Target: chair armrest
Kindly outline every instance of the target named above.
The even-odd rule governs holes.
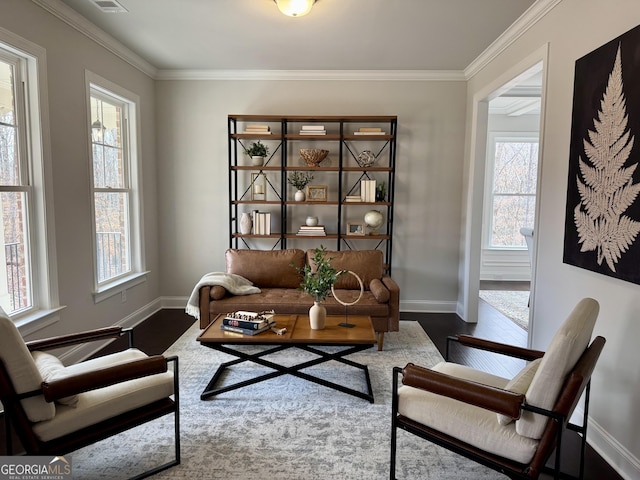
[[[104,328],[54,337],[26,342],[27,347],[30,351],[51,349],[74,345],[88,342],[120,337],[122,335],[129,332],[130,329],[124,329],[118,326]]]
[[[88,391],[106,387],[122,382],[155,374],[167,372],[167,359],[160,355],[150,357],[141,359],[72,376],[57,380],[42,383],[42,392],[46,401],[51,402],[66,397]]]
[[[543,351],[535,350],[483,339],[463,334],[447,337],[447,348],[450,341],[456,342],[468,347],[484,350],[530,361],[540,358],[544,355]]]
[[[389,306],[389,331],[398,331],[399,327],[400,313],[399,315],[400,299],[400,289],[398,284],[388,275],[383,275],[381,280],[385,287],[389,290],[390,296],[388,304]]]
[[[515,419],[520,418],[521,410],[525,400],[525,395],[467,380],[458,378],[409,363],[404,367],[402,384],[441,395],[499,413]]]

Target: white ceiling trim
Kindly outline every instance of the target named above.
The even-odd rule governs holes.
[[[470,64],[465,68],[464,73],[467,79],[471,78],[480,71],[492,61],[509,46],[513,43],[563,0],[538,0],[530,7],[482,53]]]
[[[467,81],[462,71],[388,70],[159,70],[156,79],[161,80],[231,80],[235,81],[248,80],[260,80],[283,81],[289,80],[350,81]]]
[[[59,0],[31,0],[36,4],[120,58],[150,77],[157,80],[363,80],[386,81],[392,80],[411,81],[462,81],[470,79],[558,4],[563,0],[537,0],[530,8],[463,71],[413,71],[404,70],[388,71],[364,70],[360,71],[318,70],[292,71],[254,70],[160,70]]]
[[[59,0],[31,0],[36,4],[75,29],[87,37],[150,77],[155,79],[158,69],[117,40],[90,22],[78,13]]]

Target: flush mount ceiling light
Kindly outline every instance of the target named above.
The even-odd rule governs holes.
[[[274,0],[280,12],[288,16],[297,17],[303,16],[309,13],[317,0]]]

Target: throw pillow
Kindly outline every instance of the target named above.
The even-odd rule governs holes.
[[[65,367],[59,359],[53,355],[35,350],[32,354],[36,365],[43,379],[43,382],[47,382],[61,379],[67,377],[66,371]],[[56,403],[73,407],[76,407],[79,399],[77,395],[71,395],[73,396],[66,397],[56,400]]]
[[[511,380],[505,385],[504,390],[508,390],[516,393],[525,394],[527,391],[541,362],[541,358],[540,358],[528,363],[512,380]],[[501,414],[497,414],[498,423],[503,426],[507,425],[513,421],[511,417]]]

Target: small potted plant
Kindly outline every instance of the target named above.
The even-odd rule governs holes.
[[[245,150],[246,154],[251,157],[253,166],[259,166],[263,165],[265,157],[269,154],[269,149],[266,145],[262,144],[260,140],[251,144],[249,148]]]
[[[298,272],[302,275],[302,280],[299,289],[314,298],[314,304],[309,311],[310,324],[312,329],[324,329],[326,318],[326,309],[321,303],[330,295],[332,287],[337,280],[345,271],[338,271],[331,266],[330,262],[331,258],[326,258],[326,248],[322,245],[315,249],[312,262],[306,265],[302,268],[297,268]]]
[[[289,184],[293,186],[296,190],[294,197],[294,201],[305,201],[305,196],[304,189],[314,178],[312,172],[307,172],[293,171],[289,176],[287,180]]]

